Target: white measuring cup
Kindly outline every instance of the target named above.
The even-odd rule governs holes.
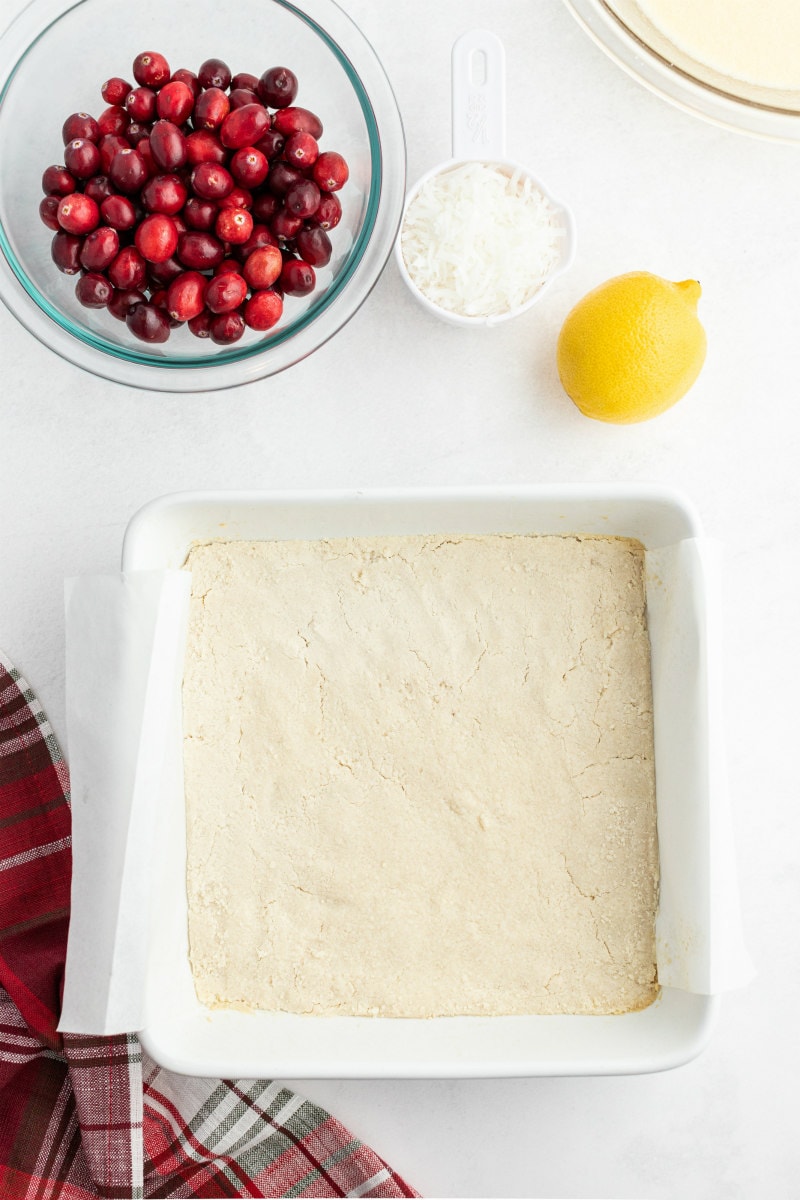
[[[505,53],[502,41],[490,31],[475,29],[460,36],[453,45],[451,73],[452,99],[452,157],[424,174],[407,194],[401,227],[395,246],[395,256],[401,275],[411,292],[423,307],[443,320],[458,326],[493,326],[515,317],[531,308],[542,296],[556,278],[568,269],[574,258],[576,241],[573,215],[569,209],[554,198],[528,168],[506,157],[505,86]],[[559,230],[557,261],[537,290],[523,304],[490,315],[468,316],[453,312],[435,303],[421,291],[411,276],[403,256],[402,243],[406,214],[420,190],[430,179],[469,162],[480,162],[498,169],[509,176],[525,177],[542,194],[552,207],[553,219]]]

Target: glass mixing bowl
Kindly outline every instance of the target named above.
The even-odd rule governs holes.
[[[0,40],[0,298],[31,333],[64,358],[100,376],[133,386],[168,391],[201,391],[244,384],[279,371],[307,356],[337,332],[365,300],[385,265],[396,236],[404,203],[406,158],[402,126],[394,95],[376,53],[354,23],[332,0],[239,0],[227,6],[211,0],[32,0]],[[334,251],[329,265],[317,270],[317,288],[305,298],[286,296],[282,321],[266,334],[248,330],[240,341],[226,348],[195,337],[184,327],[173,329],[169,341],[155,346],[140,341],[105,309],[85,309],[75,297],[76,277],[60,273],[50,258],[51,233],[38,218],[42,171],[50,164],[63,162],[62,124],[70,113],[84,111],[97,116],[106,106],[99,87],[115,74],[131,81],[133,56],[144,50],[159,50],[173,67],[194,70],[211,57],[224,59],[233,71],[260,75],[271,66],[289,66],[300,80],[296,103],[317,113],[325,124],[320,149],[339,151],[348,162],[351,177],[339,194],[343,217],[330,236]]]

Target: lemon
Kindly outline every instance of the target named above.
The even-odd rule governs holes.
[[[706,351],[706,336],[695,309],[702,290],[695,279],[674,283],[647,272],[633,272],[610,279],[584,296],[566,317],[557,342],[557,366],[564,389],[582,413],[591,418],[614,423],[634,423],[652,418],[672,406],[689,390],[702,368]]]

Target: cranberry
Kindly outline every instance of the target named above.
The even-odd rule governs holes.
[[[106,306],[111,298],[113,289],[107,278],[102,273],[90,272],[81,277],[77,282],[75,292],[80,303],[86,307],[95,308],[102,308]]]
[[[223,259],[214,269],[213,275],[220,275],[228,272],[232,272],[237,274],[241,274],[241,263],[234,259]]]
[[[205,306],[205,294],[208,282],[205,276],[196,271],[187,271],[182,273],[170,283],[167,294],[167,309],[172,318],[181,322],[188,321],[201,313]]]
[[[341,204],[337,196],[333,194],[326,193],[322,197],[320,204],[314,216],[314,223],[324,230],[330,230],[336,227],[340,222],[342,213]]]
[[[256,93],[242,88],[231,90],[229,94],[229,98],[230,110],[233,111],[249,104],[261,104]]]
[[[162,311],[167,317],[170,328],[174,328],[182,323],[178,320],[174,319],[168,311],[168,293],[166,287],[153,292],[150,298],[150,303]]]
[[[284,157],[291,164],[302,169],[308,169],[313,165],[319,154],[319,146],[317,141],[311,134],[304,132],[299,132],[288,137],[284,149]]]
[[[245,300],[248,289],[248,284],[240,274],[230,271],[214,276],[208,284],[205,295],[205,305],[212,313],[224,313],[231,312],[239,307]]]
[[[89,197],[79,193],[73,193],[60,199],[58,210],[58,221],[61,227],[65,232],[76,235],[85,235],[92,231],[99,224],[99,208],[96,202]]]
[[[215,226],[216,235],[223,241],[235,245],[244,244],[249,238],[253,229],[253,218],[245,208],[225,208],[219,212]]]
[[[99,131],[101,136],[108,135],[118,136],[123,134],[130,123],[130,119],[125,109],[115,103],[103,111],[98,118]]]
[[[219,209],[241,208],[250,209],[253,203],[253,196],[251,192],[244,188],[240,187],[234,187],[230,193],[219,201]]]
[[[268,128],[254,147],[259,150],[271,161],[279,157],[285,148],[285,137],[273,128]]]
[[[269,168],[269,163],[263,152],[252,146],[248,146],[239,149],[232,155],[229,166],[231,173],[238,184],[248,188],[256,188],[266,179]]]
[[[210,321],[209,329],[211,340],[217,344],[226,345],[239,340],[245,331],[245,323],[241,314],[237,312],[216,314]]]
[[[204,130],[196,130],[188,135],[186,139],[186,148],[187,162],[191,165],[198,165],[202,162],[213,162],[219,164],[224,164],[227,158],[227,154],[218,137],[210,131]]]
[[[219,128],[230,112],[230,102],[228,96],[220,88],[212,87],[197,97],[194,107],[193,123],[196,130],[215,130]]]
[[[46,195],[64,196],[70,194],[76,190],[76,181],[64,165],[52,165],[45,169],[42,178],[42,189]]]
[[[321,267],[327,265],[330,260],[332,252],[331,242],[324,230],[318,226],[309,226],[302,229],[296,236],[295,242],[297,250],[303,260],[315,267]]]
[[[275,290],[269,289],[254,292],[245,305],[243,312],[244,320],[247,326],[258,331],[265,331],[271,328],[279,321],[283,311],[283,302],[281,297]]]
[[[231,80],[230,86],[232,90],[245,89],[255,92],[257,92],[259,80],[258,77],[249,73],[244,72],[235,74]]]
[[[268,128],[270,123],[269,115],[264,107],[259,104],[247,104],[242,107],[230,112],[223,122],[220,128],[220,139],[226,148],[233,149],[254,145]]]
[[[84,188],[84,194],[89,196],[97,202],[102,208],[102,203],[105,199],[114,194],[114,189],[107,175],[96,175],[87,181]]]
[[[177,125],[181,125],[191,116],[194,106],[195,100],[193,92],[185,83],[178,81],[171,81],[162,87],[157,96],[156,103],[156,110],[159,117],[172,122]]]
[[[153,213],[145,218],[136,230],[135,239],[136,246],[144,258],[150,263],[160,263],[171,257],[177,249],[179,236],[176,226],[169,216],[161,213]]]
[[[258,94],[263,103],[272,108],[283,108],[292,104],[298,89],[298,79],[292,71],[284,67],[273,67],[263,73],[258,84]]]
[[[234,186],[233,178],[226,168],[215,163],[203,162],[195,167],[191,175],[191,185],[195,193],[203,199],[220,200],[231,192]]]
[[[202,312],[188,322],[188,327],[191,333],[198,338],[208,338],[210,335],[210,325],[213,318],[212,314],[204,309]]]
[[[151,130],[151,124],[143,122],[132,121],[125,133],[126,140],[133,148],[138,149],[141,142],[149,138]]]
[[[135,289],[121,289],[115,288],[112,293],[107,306],[110,313],[119,320],[124,321],[135,304],[144,302],[146,298],[143,292]]]
[[[168,315],[161,309],[150,303],[145,302],[134,305],[126,315],[126,324],[129,330],[139,339],[151,343],[162,343],[168,340],[170,332],[170,323]]]
[[[267,178],[267,189],[277,196],[283,196],[296,184],[306,178],[299,169],[283,161],[276,161],[271,164]]]
[[[119,135],[109,134],[102,136],[98,144],[98,149],[100,153],[100,166],[103,173],[108,174],[110,170],[111,163],[116,153],[124,149],[130,149],[131,147],[125,138]]]
[[[146,165],[149,177],[159,173],[159,167],[154,158],[149,138],[143,140],[138,143],[137,150],[141,156]]]
[[[76,139],[84,139],[95,143],[101,135],[100,128],[97,121],[87,113],[81,112],[70,115],[63,124],[62,135],[64,145]]]
[[[255,291],[270,288],[280,276],[283,264],[282,254],[276,245],[266,245],[252,251],[248,256],[243,267],[243,274],[246,281]]]
[[[158,288],[166,288],[180,275],[184,272],[184,267],[175,257],[171,257],[163,262],[149,264],[148,277],[152,285]]]
[[[287,138],[298,132],[306,132],[312,135],[317,141],[321,137],[323,130],[322,122],[315,114],[304,108],[298,107],[282,107],[275,113],[272,126]]]
[[[165,214],[173,216],[180,212],[186,201],[188,193],[187,189],[177,174],[163,174],[152,177],[144,186],[141,193],[141,199],[144,206],[148,211]]]
[[[80,270],[80,254],[83,238],[59,230],[53,238],[51,244],[51,256],[55,264],[61,272],[70,275],[77,274]]]
[[[250,255],[253,251],[268,245],[277,246],[278,244],[277,240],[265,224],[258,224],[253,227],[252,233],[245,243],[237,247],[237,252],[242,261]]]
[[[186,163],[186,139],[176,124],[169,120],[163,119],[155,122],[150,135],[150,147],[155,162],[162,171],[174,171]]]
[[[179,68],[172,73],[170,82],[183,82],[190,90],[195,100],[202,90],[197,75],[193,72],[184,68]]]
[[[272,219],[269,226],[275,237],[283,241],[288,241],[294,239],[303,227],[303,218],[292,213],[285,209],[280,209]]]
[[[57,213],[58,211],[59,197],[54,195],[48,195],[43,197],[40,202],[39,211],[40,218],[46,227],[54,231],[60,230]]]
[[[136,208],[129,198],[119,195],[112,195],[105,198],[100,204],[101,217],[105,224],[119,231],[126,231],[132,229],[136,222]]]
[[[101,92],[102,97],[108,105],[122,105],[133,86],[121,77],[111,77],[102,85]]]
[[[342,188],[349,178],[349,171],[346,161],[339,153],[327,151],[320,154],[313,167],[312,173],[314,181],[324,192],[335,192]]]
[[[315,213],[319,205],[321,197],[320,188],[311,180],[305,178],[290,188],[285,197],[284,202],[286,210],[296,216],[307,219]]]
[[[214,226],[218,211],[217,205],[213,201],[201,199],[197,197],[190,197],[185,204],[183,211],[183,216],[186,223],[192,229],[204,231],[210,230]]]
[[[191,231],[180,235],[178,244],[177,257],[184,267],[193,270],[206,270],[215,267],[225,256],[224,248],[221,242],[208,232],[200,231]]]
[[[280,284],[283,291],[289,295],[302,296],[309,294],[314,288],[316,281],[314,269],[309,263],[298,259],[292,259],[283,263],[280,278]]]
[[[157,52],[147,51],[139,54],[133,61],[133,74],[138,84],[153,88],[159,88],[170,79],[170,69],[165,57]]]
[[[266,222],[271,220],[278,211],[280,206],[280,201],[274,194],[265,192],[255,196],[251,211],[255,221]]]
[[[125,108],[130,118],[139,122],[147,122],[153,120],[156,114],[156,93],[149,87],[139,87],[132,90],[128,95],[125,102]]]
[[[87,139],[77,138],[67,144],[65,148],[65,163],[67,168],[76,179],[87,179],[98,172],[100,165],[100,153],[95,143]]]
[[[145,260],[134,244],[123,248],[107,269],[108,276],[115,288],[126,290],[142,290],[146,282],[147,266]]]
[[[144,159],[139,151],[128,148],[117,152],[111,162],[109,173],[112,182],[119,191],[129,194],[138,192],[147,180],[149,175],[148,169]]]
[[[112,263],[119,251],[119,237],[117,231],[108,226],[100,226],[87,235],[84,241],[80,256],[81,265],[91,272],[103,271]]]
[[[231,70],[224,61],[217,58],[210,58],[201,65],[198,71],[198,78],[200,85],[204,88],[215,88],[224,90],[228,88],[231,82]]]

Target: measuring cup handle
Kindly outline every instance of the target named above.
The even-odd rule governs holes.
[[[505,156],[505,54],[503,44],[497,36],[486,30],[477,29],[465,33],[455,41],[452,51],[452,152],[454,160],[503,160]]]

